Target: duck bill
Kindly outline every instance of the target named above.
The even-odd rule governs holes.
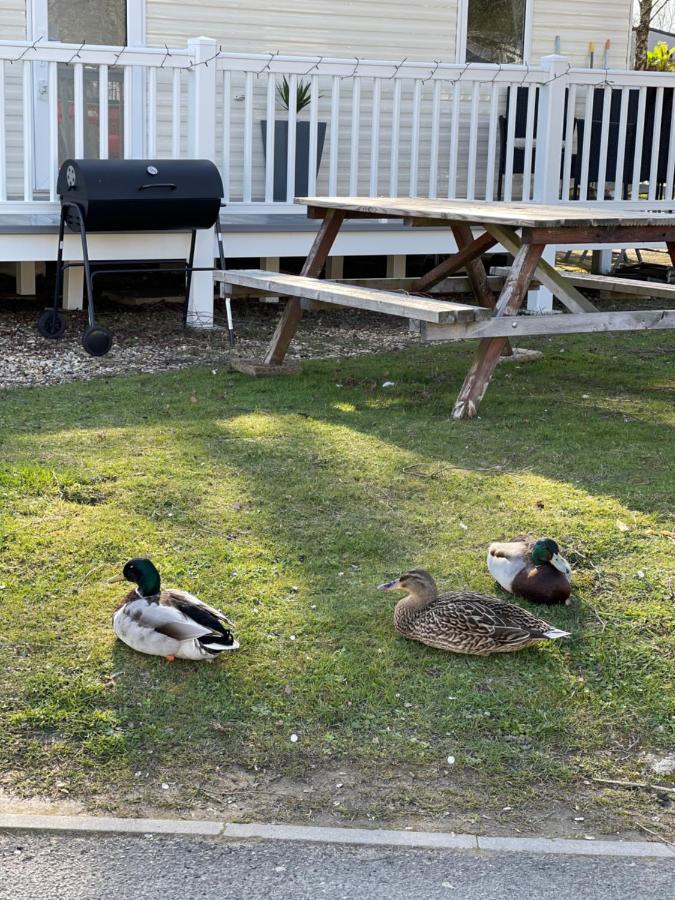
[[[553,566],[559,571],[567,577],[571,576],[571,568],[567,562],[559,553],[555,553],[552,557],[550,561]]]
[[[106,583],[110,584],[113,583],[120,582],[125,580],[124,574],[120,574],[115,576],[108,579]]]
[[[378,585],[377,589],[381,591],[385,591],[397,589],[399,586],[399,579],[395,579],[395,580]]]

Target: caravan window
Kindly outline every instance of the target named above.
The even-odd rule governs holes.
[[[522,63],[524,56],[524,45],[526,0],[467,0],[468,7],[467,18],[466,62],[474,62],[512,64]]]

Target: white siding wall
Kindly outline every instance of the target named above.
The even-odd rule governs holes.
[[[536,64],[542,56],[553,53],[555,36],[559,34],[561,41],[561,53],[569,57],[573,66],[589,66],[588,46],[591,41],[596,44],[594,66],[599,69],[603,64],[603,50],[606,39],[610,39],[609,68],[630,68],[629,53],[632,0],[534,0],[532,31],[532,48],[531,61]]]
[[[27,0],[0,0],[0,39],[8,40],[17,39],[25,39],[26,35],[26,8]]]
[[[188,37],[202,35],[216,38],[228,52],[263,52],[279,50],[286,53],[383,58],[439,59],[454,62],[457,0],[312,0],[287,0],[280,2],[265,0],[146,0],[146,34],[149,45],[183,46]]]

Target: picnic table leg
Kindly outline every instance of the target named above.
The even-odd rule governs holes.
[[[476,416],[481,401],[486,391],[507,339],[503,337],[482,339],[453,409],[453,418],[471,418]],[[495,313],[497,317],[508,316],[517,313],[523,302],[545,246],[540,244],[527,244],[519,249],[498,300]]]
[[[465,227],[468,238],[465,244],[461,247],[455,236],[458,247],[458,253],[449,256],[429,272],[417,279],[410,288],[412,293],[423,293],[429,290],[454,272],[468,265],[473,260],[478,259],[480,264],[480,256],[498,243],[497,239],[486,232],[474,239],[468,226]]]
[[[494,309],[496,305],[495,297],[488,284],[487,274],[480,255],[474,259],[466,261],[465,266],[468,278],[474,295],[480,306],[487,308]],[[470,226],[463,222],[458,222],[451,225],[455,241],[460,251],[473,243],[473,237]],[[506,338],[500,355],[508,357],[514,355],[510,342]]]
[[[325,216],[301,271],[301,275],[309,277],[318,277],[321,271],[345,217],[345,212],[338,210],[329,210]],[[288,298],[286,306],[269,345],[263,361],[265,366],[281,365],[291,341],[297,330],[302,314],[301,300],[297,298]]]

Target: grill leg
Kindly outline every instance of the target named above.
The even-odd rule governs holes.
[[[63,253],[65,222],[65,210],[62,206],[60,217],[56,275],[53,305],[55,312],[58,308],[62,298],[62,291],[64,271],[63,262]]]
[[[225,299],[228,333],[228,341],[230,348],[234,348],[236,341],[236,336],[234,331],[231,307],[231,299],[229,296],[225,297],[225,286],[223,282],[219,283],[219,294],[221,299]],[[215,229],[218,247],[220,272],[225,269],[225,264],[222,233],[219,220],[216,218]]]
[[[192,229],[189,256],[186,267],[186,274],[185,297],[183,312],[183,326],[186,327],[188,314],[193,270],[196,240],[196,229]]]

